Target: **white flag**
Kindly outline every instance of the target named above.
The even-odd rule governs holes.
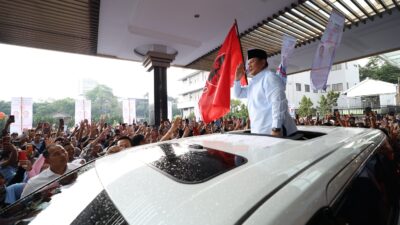
[[[334,60],[335,52],[340,43],[342,37],[344,24],[345,20],[344,16],[333,10],[324,33],[318,46],[314,58],[310,75],[311,79],[311,83],[314,90],[326,90],[326,85],[328,78],[329,73]]]
[[[296,38],[286,35],[284,35],[283,38],[281,52],[281,62],[276,72],[277,75],[280,76],[285,87],[286,87],[287,76],[287,72],[288,60],[292,54],[294,50],[296,43]]]
[[[89,100],[82,99],[79,99],[75,100],[75,124],[78,124],[85,119],[87,119],[91,124],[91,101]]]
[[[127,99],[123,100],[123,119],[124,123],[127,123],[128,125],[132,124],[135,119],[135,123],[136,121],[136,99],[132,98]]]
[[[10,125],[10,131],[11,133],[16,132],[21,135],[24,129],[31,129],[32,127],[33,115],[33,102],[32,98],[13,97],[11,101],[11,115],[14,115],[15,119],[15,122]]]

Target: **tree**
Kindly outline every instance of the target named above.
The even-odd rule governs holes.
[[[5,102],[7,101],[0,101],[0,112],[2,112],[8,115],[10,114],[11,110],[11,102],[9,101]],[[6,119],[2,119],[4,120],[0,120],[0,129],[3,129],[4,125],[5,125]]]
[[[51,124],[58,124],[58,123],[57,119],[53,117],[56,113],[60,113],[66,115],[67,117],[74,118],[75,112],[75,100],[71,98],[64,98],[66,99],[62,99],[51,102],[34,102],[33,105],[33,126],[35,127],[40,122],[41,122],[45,121],[50,123]],[[74,122],[72,118],[70,121],[66,121],[66,126],[70,127],[74,125]]]
[[[318,103],[319,104],[318,111],[323,115],[325,115],[331,112],[333,107],[336,106],[337,106],[337,101],[340,95],[340,93],[339,92],[329,91],[325,98],[325,95],[321,95],[320,100]]]
[[[313,107],[312,109],[313,104],[310,98],[308,98],[305,96],[303,96],[299,104],[298,114],[303,117],[306,116],[312,115],[314,110]]]
[[[175,116],[181,115],[181,111],[177,108],[178,101],[177,98],[174,98],[169,96],[168,99],[168,101],[171,101],[172,105],[172,117],[171,119],[175,118]]]
[[[237,99],[231,99],[230,106],[230,112],[225,116],[242,118],[244,117],[248,117],[248,110],[246,105],[239,100]]]
[[[122,102],[118,102],[118,98],[114,95],[111,88],[104,85],[98,85],[93,89],[85,93],[85,97],[89,100],[91,100],[91,110],[92,120],[97,121],[99,120],[101,115],[106,115],[107,121],[110,125],[116,122],[122,122]]]
[[[397,83],[400,76],[400,68],[394,66],[378,57],[379,56],[375,56],[370,58],[368,62],[365,66],[360,68],[360,79],[363,80],[367,78],[368,77],[374,79],[392,83]]]
[[[331,107],[330,109],[326,96],[325,98],[325,95],[321,95],[320,100],[318,103],[319,105],[317,108],[321,115],[325,115],[329,113],[331,111]]]

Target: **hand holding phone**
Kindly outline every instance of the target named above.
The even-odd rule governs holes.
[[[8,119],[8,121],[10,124],[15,122],[15,116],[14,115],[10,115]]]

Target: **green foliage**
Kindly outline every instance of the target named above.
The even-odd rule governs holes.
[[[0,101],[0,112],[2,112],[8,115],[10,114],[11,110],[11,102],[9,101],[5,102],[7,101]],[[0,120],[0,130],[3,129],[4,126],[6,121],[7,117],[2,120]]]
[[[308,116],[313,114],[314,110],[312,106],[313,106],[313,103],[310,98],[308,98],[305,96],[303,96],[299,104],[298,114],[303,117]]]
[[[187,119],[192,120],[195,118],[195,114],[196,113],[192,112],[188,115]]]
[[[400,76],[400,68],[399,68],[388,63],[377,56],[375,56],[370,58],[368,62],[365,66],[360,68],[360,79],[363,80],[367,78],[368,77],[377,80],[379,80],[392,83],[397,83]]]
[[[93,121],[98,121],[102,115],[106,115],[106,122],[110,124],[115,124],[113,123],[122,121],[122,102],[118,102],[118,98],[114,95],[111,88],[104,85],[98,85],[93,89],[85,93],[85,97],[89,100],[91,100],[91,116]]]
[[[38,126],[36,125],[40,122],[44,122],[45,121],[50,123],[51,124],[58,124],[58,119],[53,117],[56,114],[62,114],[70,118],[70,119],[65,121],[67,126],[70,127],[74,125],[74,123],[73,119],[75,115],[75,100],[71,98],[64,98],[66,99],[62,99],[51,102],[45,102],[33,103],[33,127]]]
[[[137,99],[136,102],[136,112],[137,120],[149,121],[149,114],[148,99]]]
[[[168,96],[168,100],[172,102],[172,118],[175,118],[175,116],[179,116],[181,115],[181,111],[177,108],[177,104],[178,102],[177,98],[169,97]],[[194,114],[193,115],[194,117]]]
[[[232,116],[241,118],[246,117],[247,119],[248,115],[248,110],[246,105],[239,100],[235,99],[231,99],[230,106],[230,112],[225,116],[234,117]]]
[[[326,96],[325,98],[325,95],[321,95],[319,102],[318,101],[319,106],[317,108],[321,115],[325,115],[329,113],[331,111],[331,107],[330,109]]]
[[[318,103],[320,105],[317,108],[321,115],[325,115],[332,112],[332,108],[335,106],[337,106],[337,101],[340,95],[340,93],[339,92],[329,91],[325,98],[325,95],[321,95],[320,100]]]

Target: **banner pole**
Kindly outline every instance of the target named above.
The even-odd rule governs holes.
[[[241,42],[239,33],[238,28],[237,21],[235,18],[235,24],[237,36],[239,41],[240,49],[242,53],[242,62],[245,67],[246,65],[244,59],[243,50]],[[248,82],[246,70],[245,68],[244,73],[247,86],[248,84]]]

